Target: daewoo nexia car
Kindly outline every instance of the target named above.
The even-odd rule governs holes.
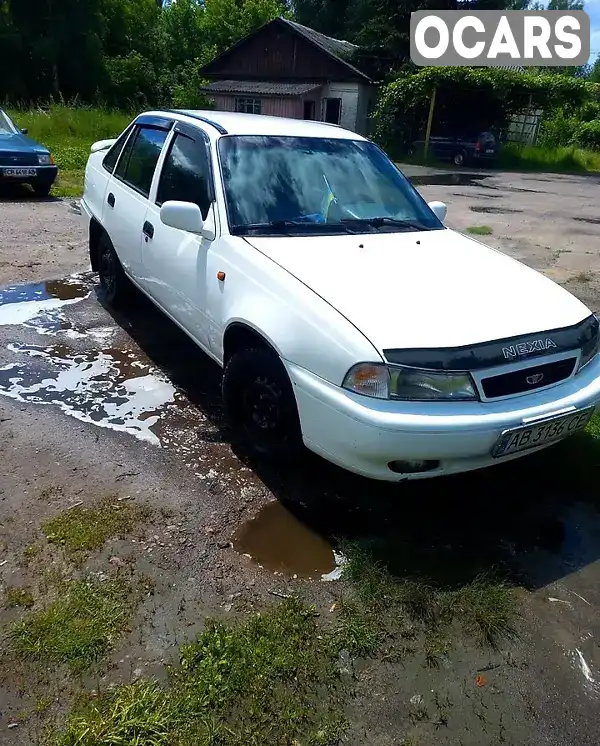
[[[505,461],[545,447],[586,426],[600,397],[599,321],[581,302],[547,278],[499,252],[443,226],[446,205],[426,202],[378,147],[361,136],[329,124],[223,112],[155,111],[142,114],[115,140],[94,144],[86,170],[82,214],[88,224],[90,257],[110,304],[128,305],[132,282],[223,368],[223,396],[231,420],[257,453],[279,458],[294,456],[303,445],[340,466],[368,477],[391,481],[461,472]]]
[[[38,143],[27,136],[27,130],[20,130],[4,111],[0,108],[0,185],[13,185],[19,183],[30,184],[36,196],[43,197],[48,195],[59,171],[48,149]]]

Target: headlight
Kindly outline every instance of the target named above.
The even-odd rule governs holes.
[[[413,401],[434,400],[477,400],[478,396],[470,374],[463,372],[432,371],[401,366],[390,366],[372,363],[363,363],[355,366],[345,376],[343,387],[356,393],[376,398]]]
[[[54,165],[54,161],[51,155],[49,154],[40,154],[42,155],[38,155],[38,161],[39,165]]]
[[[593,359],[600,350],[600,332],[597,322],[591,331],[590,339],[583,344],[581,351],[581,355],[579,365],[578,372]]]

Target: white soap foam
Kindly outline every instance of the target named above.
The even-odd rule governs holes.
[[[91,423],[97,426],[127,433],[160,447],[160,441],[151,428],[157,423],[161,416],[161,409],[175,398],[175,387],[159,373],[146,366],[147,374],[128,379],[122,375],[118,360],[107,350],[91,353],[67,355],[57,353],[57,347],[44,348],[9,345],[10,350],[46,360],[53,371],[50,377],[47,370],[40,373],[26,363],[11,363],[0,368],[0,394],[24,402],[54,404],[67,414],[81,421]]]
[[[41,314],[58,309],[65,306],[80,302],[84,298],[78,298],[63,300],[56,298],[45,298],[47,299],[25,301],[17,303],[8,303],[0,305],[0,326],[9,325],[16,325],[23,324],[32,320]]]

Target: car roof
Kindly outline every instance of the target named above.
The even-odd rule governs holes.
[[[215,135],[270,135],[340,139],[366,140],[354,132],[329,123],[263,115],[209,110],[180,110],[171,110],[167,112],[196,125],[201,123],[211,125]],[[166,114],[165,110],[160,111],[146,112],[146,114]]]

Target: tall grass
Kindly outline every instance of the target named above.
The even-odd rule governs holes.
[[[501,149],[498,167],[506,169],[510,169],[555,172],[595,172],[600,171],[600,152],[582,149],[574,147],[551,147],[524,145],[513,143],[506,143]]]
[[[19,127],[28,129],[30,137],[49,148],[60,170],[59,180],[53,191],[56,196],[77,196],[82,192],[83,174],[92,143],[99,140],[117,137],[133,118],[135,114],[99,108],[79,106],[70,106],[64,103],[53,103],[46,107],[7,109],[7,112]]]

